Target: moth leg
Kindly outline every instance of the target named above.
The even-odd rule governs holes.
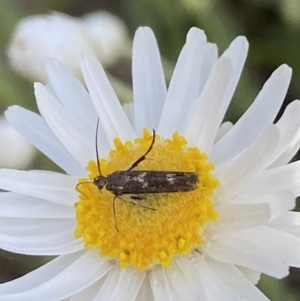
[[[131,195],[130,198],[132,201],[133,202],[129,202],[135,205],[139,206],[146,209],[152,210],[156,210],[157,209],[146,206],[142,205],[139,201],[141,201],[147,199],[147,197],[146,196],[138,195]]]
[[[133,205],[136,205],[143,208],[151,210],[155,210],[157,209],[153,208],[142,205],[139,201],[147,199],[146,196],[136,195],[130,195],[129,194],[128,199],[126,197],[125,199],[123,194],[123,197],[119,197],[121,196],[119,194],[118,196],[120,199]]]
[[[136,205],[145,209],[147,209],[155,211],[157,209],[149,207],[148,207],[135,202],[130,202],[131,204]]]
[[[128,171],[132,170],[133,169],[138,166],[138,164],[142,162],[142,161],[146,159],[146,156],[151,150],[152,149],[155,142],[155,131],[153,128],[153,136],[152,141],[148,149],[145,153],[144,155],[143,155],[130,166],[127,170]]]
[[[136,195],[132,195],[129,197],[133,200],[143,200],[148,199],[144,196]]]
[[[115,221],[115,227],[117,231],[118,232],[119,232],[117,218],[116,204],[118,196],[116,194],[113,201],[113,210]]]

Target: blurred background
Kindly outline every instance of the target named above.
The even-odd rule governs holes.
[[[41,41],[31,53],[38,51],[38,47],[51,48],[49,45],[56,42],[53,34],[61,29],[65,21],[71,30],[61,35],[67,43],[69,35],[76,36],[77,40],[73,40],[60,52],[64,54],[75,50],[76,46],[96,55],[109,73],[114,87],[123,104],[132,101],[131,86],[131,43],[135,30],[140,26],[150,26],[155,33],[163,59],[166,78],[169,80],[177,58],[190,27],[194,26],[204,29],[209,41],[217,44],[221,54],[236,36],[245,35],[251,44],[246,65],[226,119],[234,122],[239,118],[252,102],[266,80],[279,65],[285,63],[293,67],[293,77],[287,97],[278,118],[288,103],[300,96],[300,0],[188,0],[77,0],[0,0],[0,111],[1,115],[9,105],[17,104],[31,110],[37,111],[33,93],[33,81],[45,81],[43,68],[41,63],[43,59],[37,55],[33,59],[22,52],[27,42],[23,35],[28,33],[32,40]],[[58,170],[56,166],[35,150],[4,124],[3,127],[0,116],[0,167]],[[280,300],[291,301],[300,299],[300,272],[292,269],[290,277],[282,281],[263,276],[259,286],[270,299],[275,301]],[[0,283],[19,277],[50,259],[16,255],[0,250]],[[25,23],[19,23],[22,19],[33,15],[48,14],[54,11],[63,13],[82,19],[75,19],[62,15],[52,14],[51,21],[35,20],[36,27],[41,27],[37,36]],[[77,66],[69,57],[66,62],[70,69],[80,80],[80,74],[77,74]],[[78,26],[79,20],[84,23],[85,28],[89,33],[88,39]],[[114,15],[85,15],[97,11],[107,11]],[[25,59],[29,65],[23,69],[18,63]],[[92,31],[95,24],[99,24],[99,32]],[[55,24],[53,29],[51,23]]]

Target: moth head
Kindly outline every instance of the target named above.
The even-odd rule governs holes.
[[[95,186],[96,185],[100,191],[102,189],[107,185],[107,177],[100,175],[96,177],[95,177],[93,182]]]

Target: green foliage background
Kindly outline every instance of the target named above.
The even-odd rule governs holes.
[[[173,67],[180,50],[184,43],[188,29],[193,26],[199,27],[205,30],[209,40],[217,44],[221,53],[226,49],[231,41],[238,35],[245,35],[250,43],[250,50],[244,71],[226,119],[236,121],[250,105],[266,80],[275,68],[281,64],[286,63],[293,68],[293,79],[281,113],[289,102],[300,97],[300,0],[294,0],[89,0],[0,0],[0,111],[4,111],[9,105],[18,104],[30,109],[36,110],[33,93],[32,84],[11,70],[5,57],[5,49],[15,25],[21,18],[34,14],[42,14],[52,11],[59,11],[76,16],[96,10],[107,10],[124,19],[128,26],[132,37],[138,26],[150,26],[155,32],[162,55],[169,63],[169,70]],[[293,269],[291,275],[283,281],[279,281],[263,276],[259,286],[272,301],[294,301],[300,299],[300,273]],[[19,256],[6,252],[0,252],[0,282],[4,282],[20,276],[50,259],[25,256]],[[126,61],[108,71],[131,85],[130,61]],[[40,154],[35,161],[33,168],[50,169],[56,168]]]

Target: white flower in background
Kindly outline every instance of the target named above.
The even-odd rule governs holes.
[[[93,40],[95,44],[97,57],[103,66],[109,66],[113,64],[119,60],[119,58],[126,54],[131,47],[132,40],[130,40],[128,30],[126,24],[118,17],[110,13],[104,11],[100,11],[87,14],[82,16],[82,22],[87,31]]]
[[[265,84],[252,105],[235,125],[228,123],[221,124],[237,84],[247,54],[248,44],[244,37],[237,37],[219,59],[216,46],[206,42],[205,32],[194,28],[189,31],[186,44],[181,52],[168,89],[165,82],[157,44],[150,28],[140,28],[136,34],[133,47],[133,106],[122,108],[100,64],[88,54],[83,57],[81,67],[88,91],[55,60],[48,62],[47,69],[51,90],[41,84],[35,84],[35,94],[41,116],[17,106],[12,107],[5,113],[11,125],[64,170],[67,174],[39,171],[30,172],[0,169],[0,188],[8,190],[0,196],[0,248],[22,254],[59,256],[42,267],[16,280],[0,285],[0,301],[39,300],[86,300],[144,300],[148,301],[183,300],[237,300],[262,301],[267,299],[255,286],[262,272],[277,278],[288,276],[290,266],[300,267],[299,213],[289,211],[295,207],[295,197],[300,194],[300,174],[299,162],[287,164],[300,146],[300,101],[295,101],[290,104],[277,124],[272,123],[285,97],[291,77],[291,70],[286,64],[278,68]],[[152,139],[152,129],[156,129],[156,139],[153,148],[136,169],[145,170],[194,172],[200,176],[197,188],[188,192],[142,195],[147,199],[138,200],[144,207],[127,202],[123,194],[117,201],[114,215],[113,206],[114,195],[105,189],[99,190],[92,182],[99,173],[95,157],[95,127],[99,117],[100,125],[97,137],[101,171],[103,175],[126,169],[148,149]]]
[[[104,66],[108,66],[116,62],[123,54],[129,40],[125,25],[120,19],[113,15],[106,12],[89,14],[80,18],[71,17],[65,14],[56,12],[49,15],[39,15],[28,17],[20,21],[17,26],[7,50],[7,56],[13,68],[32,81],[39,81],[45,83],[48,81],[45,67],[45,63],[48,58],[56,58],[62,63],[77,77],[81,80],[83,80],[79,63],[82,53],[88,53],[93,55],[99,59]]]
[[[1,168],[16,168],[23,169],[29,166],[33,159],[36,153],[35,148],[25,139],[8,124],[4,116],[1,116],[0,119],[0,165]]]

